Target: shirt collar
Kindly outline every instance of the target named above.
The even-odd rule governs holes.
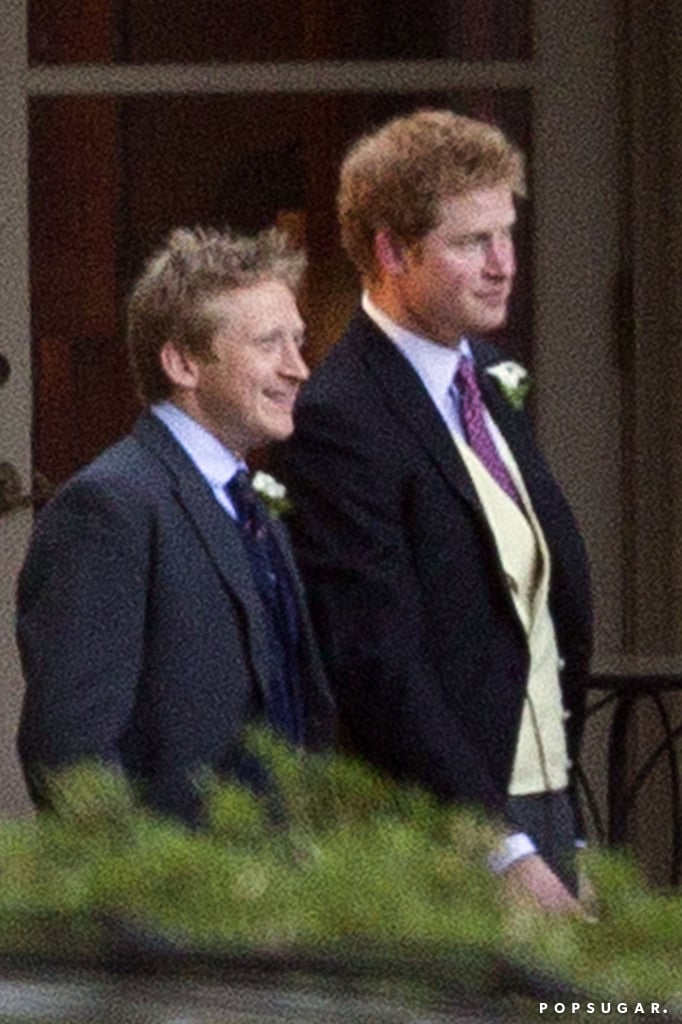
[[[150,411],[161,420],[194,463],[201,474],[213,488],[223,488],[238,470],[247,467],[209,431],[170,400],[153,404]]]
[[[468,338],[462,337],[457,346],[452,348],[432,341],[397,324],[385,313],[377,307],[367,293],[362,294],[362,307],[366,313],[389,339],[393,342],[417,373],[436,405],[440,408],[450,392],[457,369],[462,358],[473,358]]]

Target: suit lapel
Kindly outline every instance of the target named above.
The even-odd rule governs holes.
[[[506,578],[492,531],[474,484],[450,433],[417,374],[399,351],[361,310],[355,319],[356,338],[362,346],[362,358],[392,407],[395,415],[408,425],[428,455],[455,492],[470,504],[477,515],[489,540],[502,581]],[[485,402],[513,452],[533,501],[532,484],[534,477],[531,452],[532,446],[522,440],[517,414],[503,397],[492,377],[486,371],[489,366],[499,362],[499,356],[493,348],[483,343],[473,343],[472,347],[477,367],[477,375]],[[505,585],[503,589],[518,620],[512,599]]]
[[[268,654],[261,602],[257,593],[238,527],[216,501],[208,485],[191,460],[163,424],[152,414],[146,413],[137,421],[132,435],[161,462],[169,475],[171,494],[199,537],[202,544],[226,588],[238,598],[246,612],[254,664],[262,686],[267,687],[267,674]]]
[[[535,534],[543,566],[542,584],[535,597],[537,603],[548,590],[551,567],[551,560],[542,522],[543,518],[542,483],[542,460],[537,448],[528,432],[524,417],[512,407],[488,369],[500,362],[498,353],[488,344],[473,341],[472,346],[477,369],[477,377],[485,404],[508,445],[515,460],[530,504],[528,517]]]
[[[537,447],[532,443],[527,430],[523,427],[524,417],[518,411],[514,410],[491,374],[487,372],[490,367],[500,362],[499,354],[489,345],[479,342],[471,342],[477,369],[477,377],[485,404],[496,424],[512,451],[531,499],[534,502],[539,469]]]
[[[394,415],[409,427],[429,457],[452,488],[482,514],[482,508],[476,491],[447,427],[416,372],[400,352],[361,310],[354,323],[356,338],[360,343],[362,358],[393,411]]]
[[[454,490],[464,498],[482,515],[483,510],[475,488],[446,426],[417,374],[400,352],[361,309],[350,326],[349,333],[359,348],[361,357],[397,418],[407,424],[428,455]],[[512,408],[487,370],[491,366],[500,362],[499,354],[494,347],[484,342],[474,341],[472,347],[477,369],[477,378],[487,407],[514,454],[532,501],[539,472],[537,449],[522,426],[522,416]]]
[[[310,618],[303,584],[299,574],[285,526],[275,518],[272,522],[272,533],[280,550],[290,578],[297,607],[303,642],[300,646],[301,665],[303,672],[299,697],[305,704],[304,726],[306,733],[306,742],[312,748],[323,748],[326,735],[331,743],[331,723],[333,716],[334,703],[329,687]]]

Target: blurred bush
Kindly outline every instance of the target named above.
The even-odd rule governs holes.
[[[489,826],[472,812],[442,805],[421,790],[398,785],[358,761],[334,755],[302,755],[263,732],[254,732],[248,743],[273,780],[276,798],[258,797],[246,789],[208,776],[199,780],[206,802],[206,828],[195,831],[152,815],[137,802],[125,780],[94,764],[82,764],[52,777],[52,809],[30,820],[8,819],[0,823],[0,953],[79,957],[105,956],[110,948],[112,922],[177,951],[217,954],[328,954],[361,957],[383,969],[408,964],[416,984],[430,979],[480,993],[500,985],[502,964],[594,999],[658,1000],[672,1012],[682,990],[682,902],[678,894],[651,891],[631,862],[622,856],[595,851],[586,861],[598,898],[597,920],[552,918],[529,908],[511,910],[501,903],[501,888],[485,866],[493,836]]]

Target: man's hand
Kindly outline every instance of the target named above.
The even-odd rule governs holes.
[[[538,853],[516,860],[500,877],[510,903],[520,905],[532,905],[551,913],[582,915],[583,911],[579,903]]]

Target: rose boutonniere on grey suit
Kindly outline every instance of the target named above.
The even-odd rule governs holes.
[[[286,487],[271,475],[262,471],[257,471],[254,475],[252,481],[252,487],[263,503],[272,518],[278,518],[292,509],[292,504],[287,494]]]
[[[488,368],[486,372],[495,379],[503,395],[515,411],[519,411],[523,408],[527,396],[532,386],[532,381],[526,369],[519,363],[511,360],[498,363]]]

